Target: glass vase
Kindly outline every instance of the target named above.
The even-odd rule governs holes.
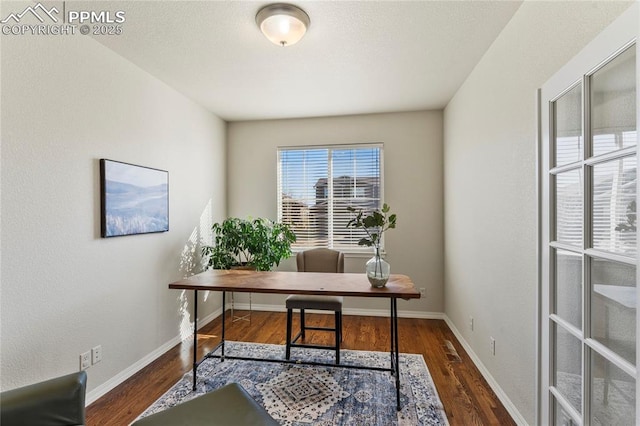
[[[379,248],[375,247],[375,256],[366,262],[366,271],[367,277],[372,287],[381,288],[385,286],[390,276],[390,265],[381,257]]]

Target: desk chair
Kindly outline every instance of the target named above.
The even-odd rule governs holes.
[[[340,363],[340,343],[342,339],[342,311],[343,297],[336,296],[290,295],[286,300],[287,316],[286,357],[289,361],[291,347],[301,347],[321,349],[335,349],[336,355],[336,364]],[[298,272],[323,272],[344,273],[344,254],[338,251],[324,248],[317,248],[298,253],[296,258]],[[335,328],[305,326],[305,309],[324,310],[335,312]],[[335,335],[335,346],[324,346],[318,345],[296,344],[299,338],[305,339],[305,330],[312,330],[333,331]],[[291,336],[293,309],[300,309],[300,331],[292,340]]]
[[[7,426],[38,425],[49,426],[85,425],[85,398],[87,379],[87,375],[84,370],[16,389],[5,391],[0,394],[0,425]]]
[[[135,422],[132,426],[175,426],[179,425],[200,426],[227,426],[231,425],[238,426],[279,426],[278,422],[273,419],[264,408],[251,397],[242,386],[237,383],[230,383],[218,389],[143,418]]]

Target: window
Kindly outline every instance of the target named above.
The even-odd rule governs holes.
[[[294,249],[301,250],[318,247],[326,247],[344,251],[363,251],[357,242],[366,234],[361,230],[347,229],[346,225],[353,215],[346,208],[350,206],[367,210],[380,209],[382,201],[382,144],[366,145],[278,148],[278,220],[290,226],[297,236],[297,242],[293,245]]]

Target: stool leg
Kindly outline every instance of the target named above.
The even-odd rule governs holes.
[[[305,327],[306,329],[305,322],[305,311],[304,309],[300,309],[300,317],[301,337],[304,341],[305,337]]]
[[[340,313],[340,342],[343,342],[343,318],[341,310]]]
[[[291,341],[292,318],[292,309],[287,309],[287,319],[286,340],[286,359],[288,360],[290,359]]]

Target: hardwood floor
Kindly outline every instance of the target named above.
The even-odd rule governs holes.
[[[423,354],[451,425],[511,425],[515,424],[504,407],[481,375],[444,321],[399,318],[399,338],[400,352]],[[87,425],[127,425],[191,369],[192,356],[190,339],[173,348],[148,366],[88,407]],[[227,322],[226,336],[227,340],[237,340],[260,343],[285,344],[286,315],[281,313],[253,311],[251,324],[245,321]],[[342,349],[389,351],[389,318],[352,316],[345,316],[343,320],[344,336]],[[220,328],[220,317],[199,331],[199,350],[203,353],[210,350],[219,342]],[[332,326],[333,315],[308,315],[308,322],[322,326]],[[331,333],[307,332],[307,340],[323,344],[330,343]]]

